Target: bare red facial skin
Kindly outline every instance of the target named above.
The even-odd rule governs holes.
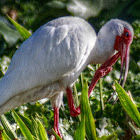
[[[114,49],[120,51],[120,43],[125,43],[125,44],[130,46],[130,45],[132,42],[132,35],[130,31],[128,29],[124,28],[124,31],[122,35],[121,36],[117,35],[115,42]]]
[[[122,77],[124,65],[124,61],[125,63],[125,71],[124,78],[122,84],[122,86],[123,88],[127,77],[129,65],[129,49],[132,42],[132,35],[130,31],[128,29],[124,28],[124,31],[122,35],[121,36],[117,36],[115,42],[114,49],[119,51],[121,55],[121,71],[120,78],[119,82],[120,82]]]

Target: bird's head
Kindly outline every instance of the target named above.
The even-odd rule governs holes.
[[[120,80],[121,80],[123,72],[124,65],[125,63],[125,69],[124,78],[122,84],[122,86],[124,86],[127,76],[129,65],[129,49],[132,42],[134,33],[133,32],[133,28],[127,23],[123,21],[118,20],[118,22],[120,22],[122,24],[123,28],[123,30],[121,34],[119,36],[119,34],[117,35],[115,40],[114,49],[120,52],[121,60],[121,71]]]
[[[109,37],[110,40],[114,40],[112,42],[111,48],[114,50],[116,50],[120,53],[121,61],[121,68],[120,81],[122,78],[124,66],[125,64],[125,69],[124,76],[122,84],[122,86],[124,86],[127,76],[129,64],[129,49],[133,39],[133,35],[134,35],[133,29],[129,23],[128,25],[128,23],[121,20],[115,19],[113,19],[111,20],[104,25],[102,30],[101,32],[105,31],[104,34],[106,31],[106,35],[107,37],[109,33],[110,34]]]

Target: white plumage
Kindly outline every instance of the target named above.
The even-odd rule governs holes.
[[[51,103],[55,104],[55,100],[57,100],[56,96],[58,96],[58,101],[61,105],[62,95],[62,91],[64,91],[66,87],[71,85],[85,68],[89,64],[88,57],[94,45],[96,37],[95,33],[91,26],[84,20],[79,18],[69,17],[61,18],[52,21],[42,26],[29,38],[24,42],[16,52],[13,57],[6,73],[2,80],[0,82],[0,115],[24,103],[38,100],[46,97],[52,99]],[[59,92],[61,92],[61,96],[59,97]]]
[[[103,63],[113,55],[115,51],[114,46],[116,35],[123,34],[124,24],[126,25],[132,30],[129,25],[125,22],[118,20],[112,20],[103,26],[99,33],[97,38],[94,30],[89,23],[82,19],[77,17],[62,17],[49,22],[40,27],[33,35],[23,42],[19,49],[17,50],[12,59],[8,69],[5,75],[0,82],[0,115],[24,103],[35,101],[46,97],[50,99],[53,105],[60,107],[62,101],[63,93],[67,87],[71,87],[80,74],[86,67],[87,65],[91,63],[95,64],[99,63]]]

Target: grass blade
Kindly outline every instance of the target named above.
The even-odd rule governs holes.
[[[132,137],[132,140],[140,140],[140,135],[136,135],[133,139]]]
[[[55,136],[56,140],[62,140],[59,136],[54,130],[55,129],[52,129]]]
[[[98,138],[97,140],[118,140],[118,135],[116,134],[111,134],[113,135],[99,137]]]
[[[17,136],[15,132],[14,132],[12,127],[9,123],[5,116],[3,115],[1,115],[0,118],[1,118],[1,122],[4,128],[5,132],[8,136],[9,138],[13,139],[17,138]]]
[[[12,111],[12,114],[15,120],[19,126],[22,133],[27,140],[34,140],[33,136],[26,125],[25,124],[17,114],[15,111]]]
[[[24,123],[29,129],[30,131],[32,127],[31,128],[32,122],[28,117],[21,114],[17,113],[18,115]]]
[[[85,134],[85,130],[86,132],[86,136],[89,138],[87,139],[95,140],[97,139],[96,134],[96,130],[94,118],[93,118],[89,102],[88,97],[88,86],[86,81],[83,85],[82,93],[81,98],[81,122],[77,130],[76,129],[74,140],[84,140]]]
[[[39,139],[42,140],[49,140],[45,129],[40,120],[38,118],[37,120],[38,125]]]
[[[85,124],[86,136],[89,138],[87,139],[95,140],[97,139],[96,134],[96,128],[95,123],[91,110],[88,97],[88,87],[87,83],[88,82],[84,83],[84,87],[82,91],[82,101],[83,103],[81,105],[81,109],[83,104],[83,106],[85,115]]]
[[[118,96],[122,106],[129,116],[138,126],[139,128],[140,126],[140,114],[136,106],[125,91],[118,83],[116,80],[115,83],[116,90],[118,94]]]
[[[2,132],[2,139],[0,139],[1,140],[11,140],[11,138],[9,138],[4,129]]]
[[[101,109],[101,113],[103,113],[104,107],[104,101],[103,97],[102,84],[102,78],[99,79],[99,84],[100,96],[100,103]],[[100,66],[100,64],[98,64],[98,69]]]
[[[18,31],[23,38],[25,40],[31,36],[31,33],[26,29],[19,24],[17,22],[12,19],[7,15],[8,18]]]
[[[33,136],[36,137],[37,140],[39,140],[39,138],[38,134],[39,136],[38,132],[39,134],[38,129],[38,124],[36,120],[32,117],[31,116],[32,123],[31,127],[32,126],[31,132],[32,131]]]
[[[82,117],[82,118],[79,126],[75,132],[74,136],[74,140],[84,140],[85,136],[85,116]]]

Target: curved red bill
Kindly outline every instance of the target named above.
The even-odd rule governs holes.
[[[123,78],[123,80],[121,85],[123,86],[121,87],[124,87],[126,80],[128,72],[129,66],[129,49],[133,39],[133,30],[132,33],[127,29],[125,27],[123,35],[118,37],[117,36],[116,44],[115,48],[119,51],[120,51],[121,55],[121,72],[119,82],[120,84],[121,82],[122,76]],[[124,72],[124,77],[123,75]]]
[[[123,81],[121,85],[123,86],[121,87],[124,87],[126,80],[128,72],[129,66],[129,45],[124,45],[123,43],[123,47],[122,45],[120,52],[121,52],[121,68],[120,81],[120,83],[122,78],[124,66],[125,64],[125,69],[124,74]]]

